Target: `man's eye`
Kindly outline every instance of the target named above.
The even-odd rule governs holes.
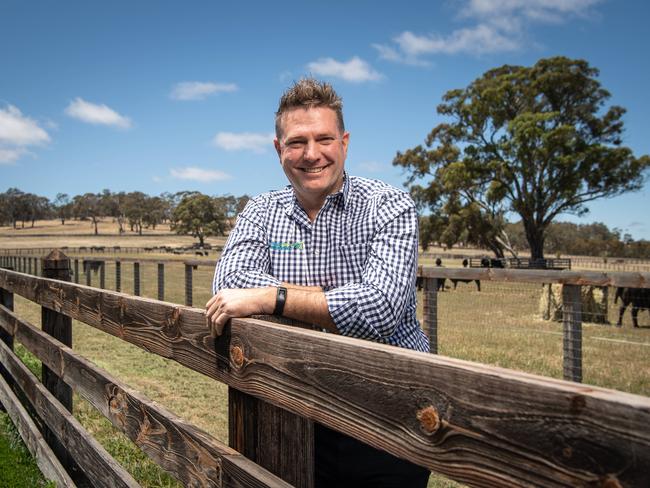
[[[318,140],[318,142],[322,145],[328,145],[333,143],[334,142],[334,138],[332,137],[326,137]]]
[[[299,149],[303,147],[304,147],[305,143],[301,141],[292,141],[288,143],[287,146],[293,149]]]

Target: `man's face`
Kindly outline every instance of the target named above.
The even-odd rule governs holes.
[[[342,187],[344,166],[350,134],[339,132],[335,110],[323,107],[297,108],[283,114],[280,122],[281,136],[274,141],[284,172],[292,185],[297,197],[301,204],[312,207],[317,205],[319,209],[328,195],[336,192]]]

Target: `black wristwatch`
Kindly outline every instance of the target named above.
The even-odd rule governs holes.
[[[274,308],[273,315],[282,316],[284,308],[286,301],[287,293],[287,289],[284,287],[278,287],[277,289],[275,309]]]

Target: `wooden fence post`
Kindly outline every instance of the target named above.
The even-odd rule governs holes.
[[[79,261],[80,260],[76,259],[74,261],[74,280],[76,284],[79,284]]]
[[[164,299],[164,287],[165,289],[164,280],[164,263],[160,262],[159,262],[157,266],[158,296],[158,300],[163,301]]]
[[[0,304],[12,311],[14,310],[14,300],[13,293],[0,287]],[[14,344],[14,340],[13,335],[9,334],[2,329],[0,329],[0,340],[6,344],[9,348],[13,350]],[[10,386],[13,386],[13,381],[11,375],[5,370],[4,366],[0,363],[0,374]],[[0,403],[0,411],[4,411],[4,407]],[[4,265],[7,264],[3,262],[3,268],[12,269]]]
[[[229,445],[256,463],[298,488],[313,488],[315,471],[314,458],[314,426],[313,422],[235,389],[229,386],[228,390],[229,414]]]
[[[105,266],[106,262],[102,261],[100,266],[99,273],[99,288],[101,289],[105,289]]]
[[[423,300],[424,324],[424,328],[429,338],[430,353],[437,354],[438,352],[437,327],[437,290],[438,278],[424,278]]]
[[[189,306],[193,306],[193,272],[192,265],[185,264],[185,305]]]
[[[121,262],[116,260],[115,265],[115,291],[120,292],[121,290]]]
[[[62,314],[42,306],[42,330],[66,345],[72,347],[72,319]],[[42,383],[68,411],[72,413],[72,389],[65,383],[51,370],[46,366],[42,364]],[[70,260],[64,253],[56,249],[43,259],[43,277],[66,281],[70,281]],[[53,433],[48,428],[43,427],[44,437],[63,466],[71,473],[75,466],[73,460],[64,447]]]
[[[582,306],[581,285],[562,285],[563,332],[563,369],[564,379],[577,382],[582,382],[582,341],[581,310]]]
[[[86,280],[86,286],[91,286],[92,281],[91,278],[91,269],[92,267],[88,261],[84,260],[84,264]]]
[[[134,295],[136,296],[140,296],[140,263],[138,262],[134,262],[133,265],[133,277]]]

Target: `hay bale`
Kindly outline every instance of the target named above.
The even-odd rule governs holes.
[[[582,321],[586,322],[604,324],[609,324],[608,317],[608,291],[607,287],[588,286],[582,285],[581,290],[582,314]],[[543,284],[539,305],[539,313],[544,320],[549,320],[561,322],[563,317],[562,288],[562,284]]]

